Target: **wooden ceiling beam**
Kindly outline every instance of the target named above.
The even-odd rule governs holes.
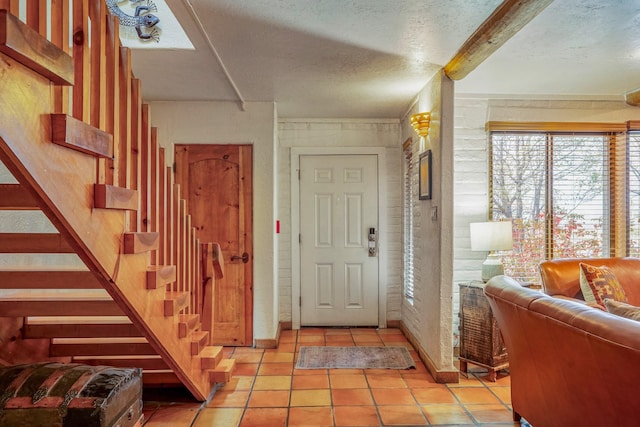
[[[625,93],[625,101],[628,105],[635,106],[640,106],[640,88],[639,88],[632,90]]]
[[[548,6],[554,0],[505,0],[480,26],[466,41],[444,68],[446,75],[453,80],[459,80],[465,77]]]

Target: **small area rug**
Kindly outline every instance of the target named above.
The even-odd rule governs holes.
[[[404,369],[415,368],[415,363],[406,347],[398,346],[377,347],[371,346],[344,347],[320,346],[301,346],[296,367],[298,369],[325,369],[342,368],[365,369]]]

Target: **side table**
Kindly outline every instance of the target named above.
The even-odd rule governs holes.
[[[489,372],[489,381],[495,382],[497,371],[507,368],[509,364],[505,345],[490,307],[488,301],[483,292],[484,282],[478,281],[459,283],[460,293],[460,306],[459,311],[460,323],[459,327],[460,331],[460,371],[467,374],[467,362],[487,368]]]

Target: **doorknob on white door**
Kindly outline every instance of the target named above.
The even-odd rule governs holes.
[[[369,257],[373,257],[376,256],[377,248],[377,243],[376,232],[375,228],[371,227],[373,228],[369,228],[368,243],[368,253]]]

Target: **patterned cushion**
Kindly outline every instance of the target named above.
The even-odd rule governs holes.
[[[606,298],[604,301],[606,307],[609,312],[616,315],[634,320],[640,321],[640,308],[632,305]]]
[[[608,267],[604,266],[597,267],[580,262],[580,285],[585,301],[590,304],[598,304],[604,307],[604,299],[607,298],[626,303],[627,299],[624,290],[612,271]]]

